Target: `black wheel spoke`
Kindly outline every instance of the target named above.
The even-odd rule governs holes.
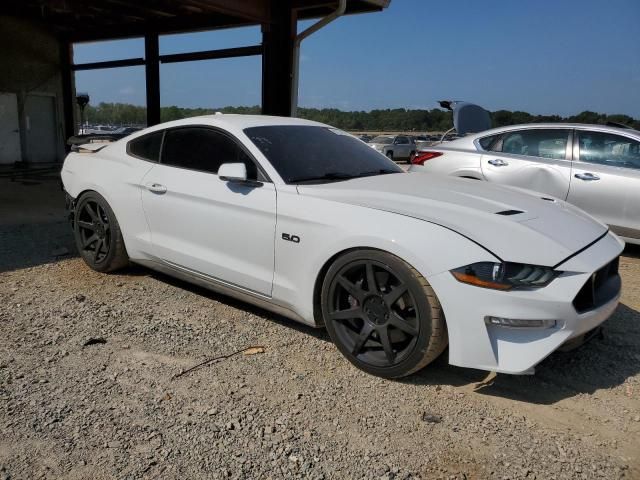
[[[94,223],[100,221],[100,220],[97,214],[93,209],[89,203],[88,202],[85,206],[85,210],[90,216]]]
[[[388,327],[382,327],[377,330],[384,352],[389,363],[392,364],[395,359],[395,355],[391,341]]]
[[[365,293],[361,288],[351,282],[343,276],[339,276],[337,280],[340,285],[353,297],[361,304],[364,299]]]
[[[392,312],[389,319],[389,323],[400,330],[413,337],[417,336],[419,332],[409,321],[403,318],[395,312]]]
[[[386,304],[390,307],[394,305],[402,295],[408,291],[407,285],[402,284],[395,287],[389,293],[384,296],[384,300]]]
[[[358,305],[358,307],[342,310],[335,311],[329,314],[332,320],[349,320],[353,319],[362,318],[362,309]]]
[[[84,221],[79,220],[77,223],[80,228],[89,229],[87,230],[95,231],[96,229],[95,225],[92,223]]]
[[[94,261],[98,262],[98,254],[99,254],[101,249],[104,242],[105,241],[101,239],[100,238],[96,244],[94,252]]]
[[[93,234],[83,242],[83,248],[87,249],[86,248],[88,247],[97,240],[99,240],[99,237],[95,234]]]
[[[361,331],[357,339],[352,351],[353,355],[358,355],[362,350],[365,344],[371,335],[375,328],[369,323],[365,322]]]
[[[373,265],[370,261],[366,265],[366,270],[367,288],[369,293],[378,293],[379,289],[376,280]]]

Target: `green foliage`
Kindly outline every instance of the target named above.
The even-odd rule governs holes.
[[[438,109],[427,110],[393,109],[347,112],[330,108],[321,109],[309,108],[298,108],[298,117],[317,121],[352,131],[396,131],[413,132],[446,131],[452,127],[451,112]],[[640,130],[640,121],[626,115],[616,114],[610,115],[586,111],[570,117],[535,115],[520,111],[499,110],[492,113],[493,126],[501,126],[525,123],[554,122],[569,122],[601,124],[611,121],[628,125]],[[86,106],[85,117],[92,124],[137,125],[144,125],[146,121],[146,107],[117,103],[101,103],[97,106]],[[175,106],[161,107],[161,118],[162,122],[196,116],[212,114],[216,111],[241,114],[260,114],[260,106],[211,108],[183,108]]]

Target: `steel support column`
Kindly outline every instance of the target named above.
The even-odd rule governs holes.
[[[297,18],[291,0],[271,0],[272,23],[263,25],[263,45],[264,49],[262,71],[262,114],[271,115],[291,116],[291,103],[293,83],[293,60]]]
[[[145,64],[146,92],[147,126],[151,126],[160,123],[160,97],[159,56],[159,45],[158,34],[145,34]]]
[[[75,104],[74,91],[74,77],[72,69],[72,47],[71,43],[65,40],[61,40],[59,44],[60,54],[60,68],[62,84],[63,121],[64,130],[63,133],[65,148],[68,152],[69,148],[66,143],[66,139],[76,134],[76,128],[74,117]]]

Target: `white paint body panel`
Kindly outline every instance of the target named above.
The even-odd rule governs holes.
[[[570,302],[591,274],[621,253],[623,244],[601,224],[583,212],[562,201],[549,202],[527,192],[456,178],[399,173],[317,185],[287,185],[243,131],[244,127],[264,125],[321,125],[314,122],[285,118],[249,116],[217,115],[183,120],[153,127],[113,144],[95,153],[72,153],[66,159],[62,174],[65,189],[74,199],[86,190],[95,190],[106,198],[118,218],[130,259],[147,265],[174,264],[181,268],[200,273],[255,296],[251,301],[261,298],[286,315],[314,326],[320,324],[314,304],[320,274],[333,257],[351,248],[375,248],[392,253],[413,266],[431,283],[444,309],[450,340],[450,362],[456,365],[513,373],[527,372],[568,339],[598,325],[610,315],[617,304],[617,299],[585,316],[578,315]],[[126,142],[152,130],[187,124],[215,126],[224,129],[245,145],[273,181],[256,188],[234,186],[212,174],[182,170],[133,158],[126,153]],[[545,288],[531,291],[500,292],[458,283],[449,270],[480,261],[508,261],[553,266],[574,255],[562,268],[573,274],[559,277]],[[484,315],[561,320],[562,328],[516,331],[485,326]],[[146,188],[155,182],[168,188],[159,196]],[[500,210],[518,209],[524,213],[513,216],[496,215]],[[281,239],[284,232],[300,237],[299,244]],[[154,242],[160,236],[166,237],[162,244],[171,248],[159,249]]]
[[[580,132],[594,132],[610,134],[640,143],[640,131],[618,128],[613,126],[559,123],[540,123],[538,124],[515,125],[489,130],[449,142],[426,147],[419,150],[440,152],[444,155],[426,161],[423,165],[411,165],[409,172],[449,175],[459,177],[467,177],[499,184],[523,188],[565,200],[599,219],[630,243],[640,244],[640,169],[580,161],[575,136]],[[565,130],[574,143],[568,145],[566,158],[556,159],[499,152],[484,151],[478,142],[483,138],[522,130],[529,131],[537,129]],[[584,181],[579,178],[583,174],[596,175],[597,181]]]

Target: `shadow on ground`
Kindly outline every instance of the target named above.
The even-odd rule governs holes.
[[[516,375],[498,374],[493,378],[487,380],[488,372],[451,366],[446,363],[446,353],[437,361],[417,374],[403,381],[410,383],[430,385],[445,384],[457,386],[469,386],[474,392],[485,395],[507,398],[537,404],[552,404],[564,399],[583,393],[591,394],[598,390],[614,388],[623,384],[628,378],[640,373],[640,313],[622,303],[615,313],[603,326],[603,338],[596,337],[579,348],[569,352],[555,352],[539,364],[534,375]]]
[[[500,374],[484,383],[490,372],[452,366],[447,363],[447,351],[433,363],[418,373],[397,381],[419,385],[452,385],[458,387],[468,387],[478,394],[507,398],[537,404],[551,404],[582,393],[593,393],[600,389],[608,389],[622,385],[626,379],[640,372],[640,313],[622,303],[615,313],[604,325],[602,338],[597,337],[572,352],[555,352],[537,366],[535,374],[521,376]],[[225,304],[231,307],[250,312],[267,320],[312,336],[320,341],[331,342],[330,338],[325,329],[309,327],[263,309],[163,274],[132,266],[127,273],[134,275],[147,274],[158,280]]]
[[[59,178],[55,175],[42,176],[34,175],[28,178],[16,180],[0,177],[0,272],[15,270],[53,262],[76,255],[72,232],[66,217],[63,191],[61,190]]]

